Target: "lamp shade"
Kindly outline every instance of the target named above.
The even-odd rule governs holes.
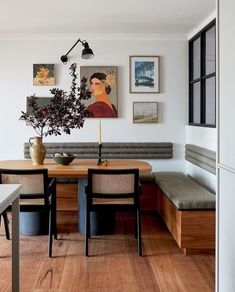
[[[84,49],[82,51],[82,58],[85,59],[90,59],[94,57],[94,54],[92,50],[89,46],[87,42],[84,44]]]

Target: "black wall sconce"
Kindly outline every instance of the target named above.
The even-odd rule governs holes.
[[[67,63],[68,59],[68,55],[79,42],[82,43],[82,44],[84,48],[82,51],[82,53],[81,57],[84,59],[90,59],[94,57],[94,54],[91,48],[90,48],[88,43],[86,42],[88,41],[83,40],[83,41],[79,38],[77,41],[72,47],[66,54],[61,56],[61,61],[65,64]]]

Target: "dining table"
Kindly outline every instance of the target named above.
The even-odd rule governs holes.
[[[48,177],[58,177],[77,178],[78,182],[79,191],[78,198],[78,228],[80,233],[85,233],[85,206],[86,200],[85,187],[87,184],[88,168],[97,169],[139,169],[139,173],[143,174],[151,172],[152,168],[148,162],[140,160],[124,159],[112,159],[108,160],[108,165],[104,166],[100,165],[97,165],[97,159],[76,159],[72,161],[69,165],[64,165],[58,164],[52,159],[45,159],[43,165],[33,165],[31,159],[24,159],[20,160],[0,160],[0,168],[9,169],[48,169]],[[91,217],[91,234],[97,234],[97,229],[100,224],[98,223],[100,215],[96,212],[92,212]],[[105,221],[103,217],[101,221]]]

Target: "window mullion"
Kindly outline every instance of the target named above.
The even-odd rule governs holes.
[[[205,36],[205,32],[202,32],[201,37],[201,70],[200,74],[201,80],[200,88],[201,92],[201,124],[205,124],[206,119],[205,115],[206,111],[205,109],[206,105],[206,95],[205,84],[205,80],[203,77],[205,76],[206,68],[206,45]]]
[[[190,84],[193,79],[193,67],[194,69],[193,60],[193,53],[194,55],[193,47],[192,43],[189,43],[189,118],[189,123],[193,123],[193,86],[194,85]]]

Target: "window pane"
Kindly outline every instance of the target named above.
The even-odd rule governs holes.
[[[215,77],[212,77],[206,80],[206,124],[215,125],[215,112],[216,108],[215,87]]]
[[[193,43],[193,80],[194,80],[200,77],[200,38],[196,39]]]
[[[214,26],[206,32],[206,74],[214,73],[215,71],[215,56],[216,52],[215,47],[216,43],[215,42],[215,34],[216,34],[215,30],[215,26]]]
[[[199,109],[201,108],[200,103],[200,82],[196,82],[198,83],[193,84],[193,123],[199,123],[201,122],[200,115],[201,110]]]

